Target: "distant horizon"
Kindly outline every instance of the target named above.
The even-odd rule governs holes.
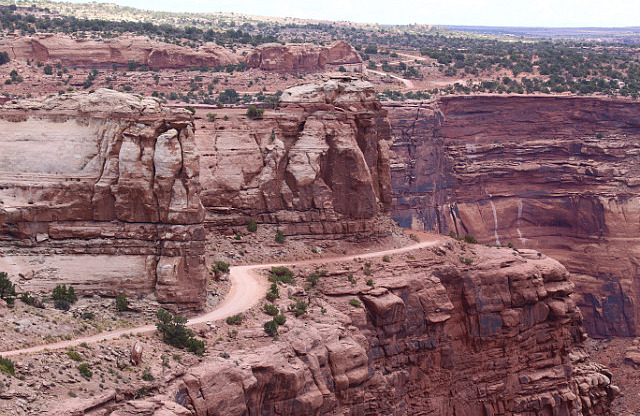
[[[609,3],[592,0],[539,0],[535,2],[520,0],[453,0],[446,2],[431,0],[425,0],[418,3],[408,0],[397,0],[389,8],[389,2],[378,0],[327,0],[323,2],[304,0],[293,2],[288,1],[228,0],[209,1],[205,0],[193,0],[186,4],[168,0],[109,0],[96,3],[109,3],[152,11],[182,13],[228,13],[279,18],[293,18],[391,26],[400,25],[469,26],[480,27],[574,29],[621,29],[640,28],[640,1],[620,0]],[[84,0],[65,0],[71,3],[92,3]]]

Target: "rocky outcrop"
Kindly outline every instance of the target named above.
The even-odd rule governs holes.
[[[201,154],[202,201],[207,209],[207,224],[213,227],[245,225],[251,217],[262,223],[279,224],[286,234],[305,235],[341,235],[375,231],[375,220],[379,213],[388,212],[391,200],[388,151],[391,144],[389,123],[370,83],[353,78],[331,78],[322,84],[311,84],[290,88],[283,93],[278,111],[267,110],[261,119],[252,120],[243,115],[234,114],[226,119],[219,118],[196,132],[197,146]]]
[[[577,97],[483,96],[444,97],[437,101],[419,105],[411,104],[388,107],[394,135],[392,178],[394,193],[393,216],[401,225],[445,233],[472,234],[482,242],[538,249],[561,261],[571,272],[577,287],[575,297],[585,317],[585,326],[591,335],[638,335],[640,328],[638,278],[640,224],[638,206],[640,195],[640,167],[638,160],[640,129],[640,104],[626,100]]]
[[[450,241],[444,247],[423,251],[389,265],[380,263],[372,265],[375,289],[362,284],[352,285],[347,279],[348,270],[343,267],[322,278],[317,289],[325,295],[311,300],[310,315],[297,318],[289,314],[278,341],[250,352],[232,351],[230,359],[211,357],[171,383],[153,398],[142,401],[112,403],[99,409],[99,414],[138,415],[303,415],[355,414],[414,415],[608,415],[610,403],[618,392],[607,369],[590,361],[581,346],[584,339],[580,313],[570,296],[573,286],[564,267],[557,262],[530,250],[517,253],[511,250],[464,246]],[[359,297],[364,307],[352,307],[348,301]],[[466,267],[457,256],[469,256],[473,264]],[[317,311],[321,306],[327,309],[326,316]]]
[[[38,34],[19,38],[10,36],[0,38],[0,52],[7,52],[11,59],[24,60],[32,60],[44,63],[59,63],[64,66],[72,66],[92,68],[110,68],[114,65],[127,66],[129,62],[134,62],[140,65],[146,65],[150,68],[169,69],[180,69],[198,66],[204,66],[215,67],[219,65],[236,64],[242,61],[242,57],[227,49],[210,42],[196,49],[165,43],[153,41],[146,37],[134,36],[121,36],[109,39],[78,38],[57,34]]]
[[[339,41],[327,46],[322,46],[314,44],[290,44],[284,45],[277,43],[264,44],[257,47],[247,56],[246,62],[249,67],[268,71],[285,72],[304,72],[320,70],[330,66],[353,64],[362,64],[362,59],[356,50],[346,41]]]
[[[184,110],[166,111],[158,101],[107,90],[87,94],[67,94],[36,101],[11,102],[0,108],[0,205],[0,270],[4,270],[26,290],[49,290],[57,284],[71,284],[82,293],[109,295],[154,293],[159,302],[169,304],[178,309],[198,309],[204,304],[204,209],[199,198],[198,157],[194,144],[193,124],[189,113]]]

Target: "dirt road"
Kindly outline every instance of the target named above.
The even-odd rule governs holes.
[[[363,259],[402,253],[438,244],[442,240],[438,236],[425,234],[420,237],[428,239],[405,247],[373,252],[335,257],[313,259],[295,262],[234,266],[230,268],[230,279],[232,286],[224,301],[215,309],[202,315],[189,319],[187,326],[223,319],[229,316],[248,310],[264,297],[268,286],[268,281],[256,271],[260,269],[266,269],[276,266],[292,266],[347,261],[359,258]],[[0,352],[0,356],[5,357],[73,347],[83,343],[94,343],[114,339],[124,335],[145,334],[154,332],[156,329],[155,325],[146,325],[137,327],[112,331],[55,343],[40,345],[22,349]]]

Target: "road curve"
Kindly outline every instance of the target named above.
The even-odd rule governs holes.
[[[442,240],[436,236],[430,235],[432,240],[420,242],[399,248],[361,254],[333,257],[320,258],[293,262],[232,266],[230,272],[231,289],[225,298],[216,309],[202,315],[189,319],[186,325],[189,326],[222,319],[249,309],[257,303],[265,294],[269,283],[264,277],[257,273],[257,270],[280,266],[297,266],[315,264],[323,264],[335,262],[369,258],[402,253],[435,245]],[[62,349],[76,346],[82,343],[94,343],[114,339],[124,335],[148,334],[156,330],[155,325],[146,325],[106,332],[59,342],[41,345],[20,349],[0,352],[0,356],[6,357],[52,350]]]

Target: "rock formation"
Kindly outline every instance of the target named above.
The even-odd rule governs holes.
[[[419,105],[409,104],[389,107],[394,139],[392,166],[392,180],[394,192],[393,216],[401,225],[445,233],[472,234],[482,242],[538,249],[561,261],[571,272],[577,287],[575,298],[585,318],[585,326],[591,335],[638,335],[640,330],[638,278],[640,224],[638,204],[640,196],[640,165],[638,161],[640,129],[640,104],[626,100],[586,97],[466,96],[442,98],[438,101]]]
[[[243,58],[229,50],[214,43],[208,43],[196,49],[161,42],[153,41],[146,37],[136,36],[121,36],[109,39],[73,38],[69,36],[57,34],[37,34],[32,36],[22,37],[13,37],[9,36],[0,38],[0,52],[7,52],[12,59],[24,60],[28,59],[44,63],[59,63],[64,66],[72,66],[92,68],[110,68],[114,65],[125,66],[132,61],[140,65],[146,65],[150,68],[171,69],[182,69],[197,66],[205,66],[214,67],[219,65],[236,64],[241,62]]]
[[[266,71],[289,72],[303,72],[320,70],[330,65],[361,64],[362,59],[356,50],[346,41],[339,41],[327,46],[322,46],[314,44],[294,44],[282,45],[278,43],[265,44],[257,47],[248,55],[246,61],[248,66],[252,68],[259,68]]]
[[[388,212],[391,200],[388,150],[391,144],[389,122],[377,99],[372,85],[354,78],[345,77],[331,79],[321,84],[311,84],[289,88],[283,93],[278,111],[267,110],[262,119],[252,120],[243,115],[234,115],[226,120],[219,118],[196,133],[197,146],[201,154],[202,201],[207,210],[207,224],[211,226],[244,225],[252,217],[259,222],[280,224],[286,234],[307,235],[335,235],[372,232],[375,228],[375,219],[381,212]]]
[[[348,282],[346,269],[332,271],[320,281],[318,289],[324,296],[312,298],[309,316],[295,317],[289,314],[279,340],[251,352],[231,351],[231,359],[211,357],[170,383],[151,399],[93,404],[96,414],[141,415],[322,415],[326,414],[429,415],[608,415],[610,403],[618,392],[607,369],[589,361],[581,346],[584,338],[580,313],[570,295],[574,289],[565,268],[555,261],[530,250],[491,249],[449,242],[442,247],[413,253],[403,261],[394,260],[394,265],[372,264],[375,288]],[[466,267],[457,256],[468,256],[473,264]],[[351,307],[349,299],[361,299],[362,307]],[[327,308],[326,316],[319,313],[320,305]]]
[[[170,111],[162,108],[159,101],[106,90],[85,94],[67,94],[40,100],[11,102],[0,108],[0,200],[0,270],[6,271],[25,290],[49,290],[57,284],[72,284],[79,292],[114,296],[119,292],[134,294],[154,293],[158,301],[179,309],[198,309],[203,305],[205,288],[203,208],[199,198],[198,162],[191,116],[186,110]]]

